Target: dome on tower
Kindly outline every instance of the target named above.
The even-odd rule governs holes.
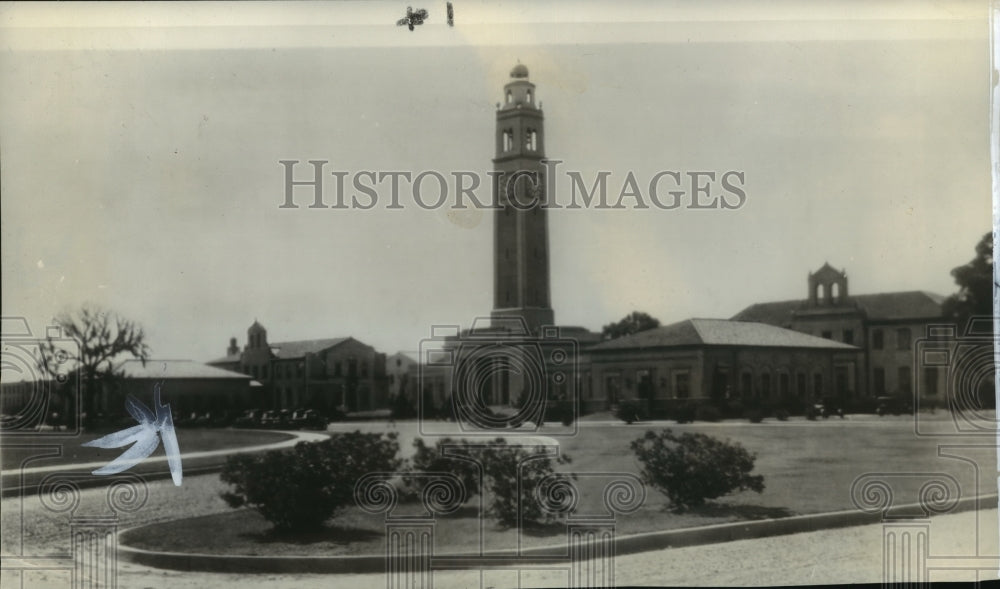
[[[524,65],[519,63],[511,70],[510,74],[511,78],[528,78],[528,68]]]

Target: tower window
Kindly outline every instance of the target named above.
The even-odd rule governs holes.
[[[528,89],[526,94],[527,98],[527,102],[530,103],[532,102],[532,90]]]
[[[509,103],[512,101],[512,95],[511,91],[507,91],[506,96],[506,102]]]
[[[508,129],[503,131],[503,151],[508,152],[512,150],[513,146],[513,135],[512,130]]]
[[[527,133],[526,142],[526,148],[532,151],[537,151],[538,148],[537,143],[537,132],[533,129],[529,129]]]

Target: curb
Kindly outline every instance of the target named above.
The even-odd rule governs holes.
[[[126,541],[130,535],[155,524],[148,524],[119,531],[117,553],[123,560],[156,568],[187,571],[230,573],[385,573],[387,555],[329,556],[240,556],[151,551],[127,546]],[[733,541],[879,523],[892,520],[882,512],[864,512],[857,509],[834,512],[793,516],[778,519],[718,524],[695,528],[648,532],[615,538],[613,555],[624,555],[663,549]],[[560,564],[570,562],[569,549],[565,544],[516,550],[496,550],[479,553],[460,553],[432,556],[436,566],[450,569],[493,568],[545,563]],[[945,515],[982,507],[995,508],[998,500],[997,494],[959,499],[951,510],[934,515]],[[925,511],[920,503],[894,507],[893,512]],[[583,554],[597,554],[597,542],[585,542]]]
[[[272,450],[289,448],[300,441],[309,441],[307,436],[303,438],[301,430],[266,430],[271,432],[292,435],[289,438],[266,444],[197,452],[182,455],[182,459],[193,465],[184,467],[183,471],[185,476],[195,476],[221,472],[226,457],[239,453],[257,454]],[[1,475],[5,481],[18,477],[30,479],[32,483],[15,486],[0,486],[0,498],[36,496],[41,490],[38,483],[43,476],[64,473],[80,473],[102,466],[106,463],[81,463],[60,465],[42,470],[23,469],[7,471]],[[150,457],[126,472],[140,477],[146,482],[171,478],[171,473],[166,469],[167,461],[165,456]],[[114,478],[87,476],[72,479],[75,486],[80,489],[106,486],[114,482]],[[258,430],[236,428],[232,431],[253,432]]]

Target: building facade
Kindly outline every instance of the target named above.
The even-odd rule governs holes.
[[[581,403],[585,411],[607,410],[627,399],[640,400],[654,413],[661,413],[680,403],[753,399],[765,403],[776,402],[804,404],[830,396],[844,396],[848,391],[836,387],[836,374],[841,367],[856,363],[861,350],[855,346],[760,323],[710,319],[691,319],[597,344],[587,350],[584,364],[586,385],[581,388]]]
[[[257,320],[247,330],[247,345],[240,351],[234,337],[231,341],[226,356],[209,362],[210,365],[235,371],[250,376],[262,385],[257,401],[259,407],[270,409],[314,409],[328,414],[335,411],[350,413],[388,408],[388,380],[386,376],[386,357],[372,347],[351,337],[269,343],[266,329]]]
[[[922,406],[945,402],[946,371],[937,366],[924,366],[916,358],[917,341],[927,337],[928,327],[946,323],[942,311],[943,296],[923,291],[912,291],[857,295],[849,294],[847,273],[824,264],[820,269],[808,276],[807,298],[751,305],[734,316],[734,320],[761,322],[856,346],[863,350],[856,363],[841,367],[836,376],[837,386],[859,397],[899,396],[908,398],[918,392]]]

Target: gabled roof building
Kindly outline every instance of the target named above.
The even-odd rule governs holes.
[[[247,332],[247,345],[240,351],[235,338],[231,338],[226,356],[210,361],[209,365],[230,370],[251,376],[263,385],[257,403],[261,408],[276,409],[310,408],[328,414],[336,411],[347,413],[384,409],[388,406],[385,355],[377,352],[373,347],[350,337],[327,338],[281,342],[268,342],[267,331],[256,319]]]

